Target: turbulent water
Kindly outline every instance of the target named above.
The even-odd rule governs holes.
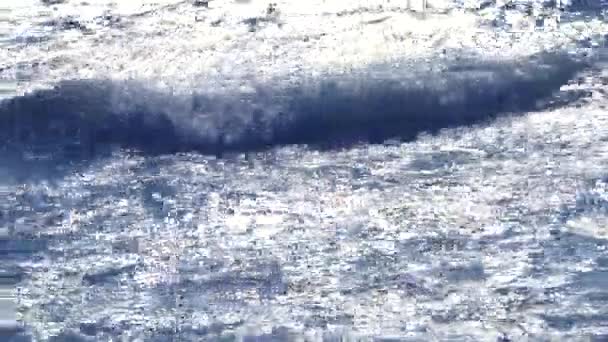
[[[605,341],[608,337],[608,177],[604,167],[608,162],[607,61],[601,46],[606,29],[601,12],[603,4],[583,3],[594,11],[566,12],[559,31],[512,35],[491,11],[438,13],[419,18],[401,7],[378,1],[318,4],[319,8],[284,1],[277,4],[281,17],[250,4],[217,0],[206,6],[178,1],[129,7],[97,0],[85,5],[60,2],[55,9],[35,3],[14,10],[0,74],[4,80],[16,80],[17,88],[0,103],[0,319],[0,340],[16,341],[304,341],[372,340],[387,341]],[[381,52],[368,48],[383,36]],[[14,309],[1,296],[10,291]]]

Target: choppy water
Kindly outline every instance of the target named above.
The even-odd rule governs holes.
[[[397,66],[381,63],[353,71],[350,75],[295,75],[293,79],[257,83],[254,90],[212,77],[199,88],[157,89],[144,81],[66,80],[49,89],[1,101],[0,202],[0,262],[6,283],[13,287],[18,318],[25,323],[22,332],[11,334],[13,340],[87,341],[312,340],[498,341],[601,340],[608,339],[608,287],[606,142],[606,75],[600,60],[559,53],[540,53],[515,62],[494,62],[472,54],[458,60],[415,61]]]

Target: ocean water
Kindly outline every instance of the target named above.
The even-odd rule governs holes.
[[[278,2],[278,12],[267,13],[267,3],[243,3],[215,0],[207,8],[178,1],[153,4],[68,1],[48,7],[37,2],[14,4],[0,70],[6,88],[0,109],[0,266],[2,283],[0,338],[12,341],[301,341],[368,340],[429,341],[603,341],[608,337],[606,147],[606,63],[601,52],[606,26],[598,13],[566,19],[558,31],[538,28],[523,33],[489,25],[481,11],[414,15],[401,5],[378,1],[300,3]]]

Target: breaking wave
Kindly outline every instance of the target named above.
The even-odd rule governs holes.
[[[303,78],[296,85],[256,84],[247,92],[241,87],[231,90],[203,91],[214,87],[207,85],[187,93],[177,93],[150,87],[145,81],[81,80],[68,80],[58,83],[54,87],[6,100],[0,104],[0,139],[8,146],[42,143],[49,144],[59,141],[80,141],[93,148],[99,144],[110,143],[151,153],[168,153],[182,151],[197,151],[202,153],[219,154],[229,151],[249,151],[289,144],[303,144],[325,148],[341,147],[363,142],[380,143],[389,138],[412,139],[421,132],[435,132],[443,128],[470,124],[494,118],[500,115],[525,112],[547,105],[551,96],[577,72],[584,68],[585,64],[565,55],[543,54],[522,61],[502,62],[474,60],[419,62],[402,63],[398,66],[385,64],[375,65],[348,75],[327,75],[318,79]]]

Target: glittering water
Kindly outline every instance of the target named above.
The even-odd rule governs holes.
[[[251,81],[222,80],[221,75],[210,76],[194,88],[156,89],[144,81],[70,77],[63,67],[86,63],[65,55],[42,61],[39,76],[31,66],[23,67],[31,79],[63,79],[53,89],[35,92],[1,102],[0,205],[0,264],[15,291],[17,317],[26,324],[15,340],[93,341],[306,340],[366,339],[427,341],[602,340],[608,336],[608,284],[606,150],[605,73],[600,59],[581,60],[561,52],[531,54],[516,61],[496,61],[464,52],[462,58],[372,64],[345,75],[325,73],[309,77],[301,70],[275,77],[251,91]],[[41,52],[26,44],[9,51],[20,57],[23,49]],[[126,30],[110,25],[98,32]],[[184,16],[181,6],[166,11]],[[236,25],[225,16],[224,25]],[[122,53],[137,50],[122,46]],[[44,69],[55,62],[59,69]]]

